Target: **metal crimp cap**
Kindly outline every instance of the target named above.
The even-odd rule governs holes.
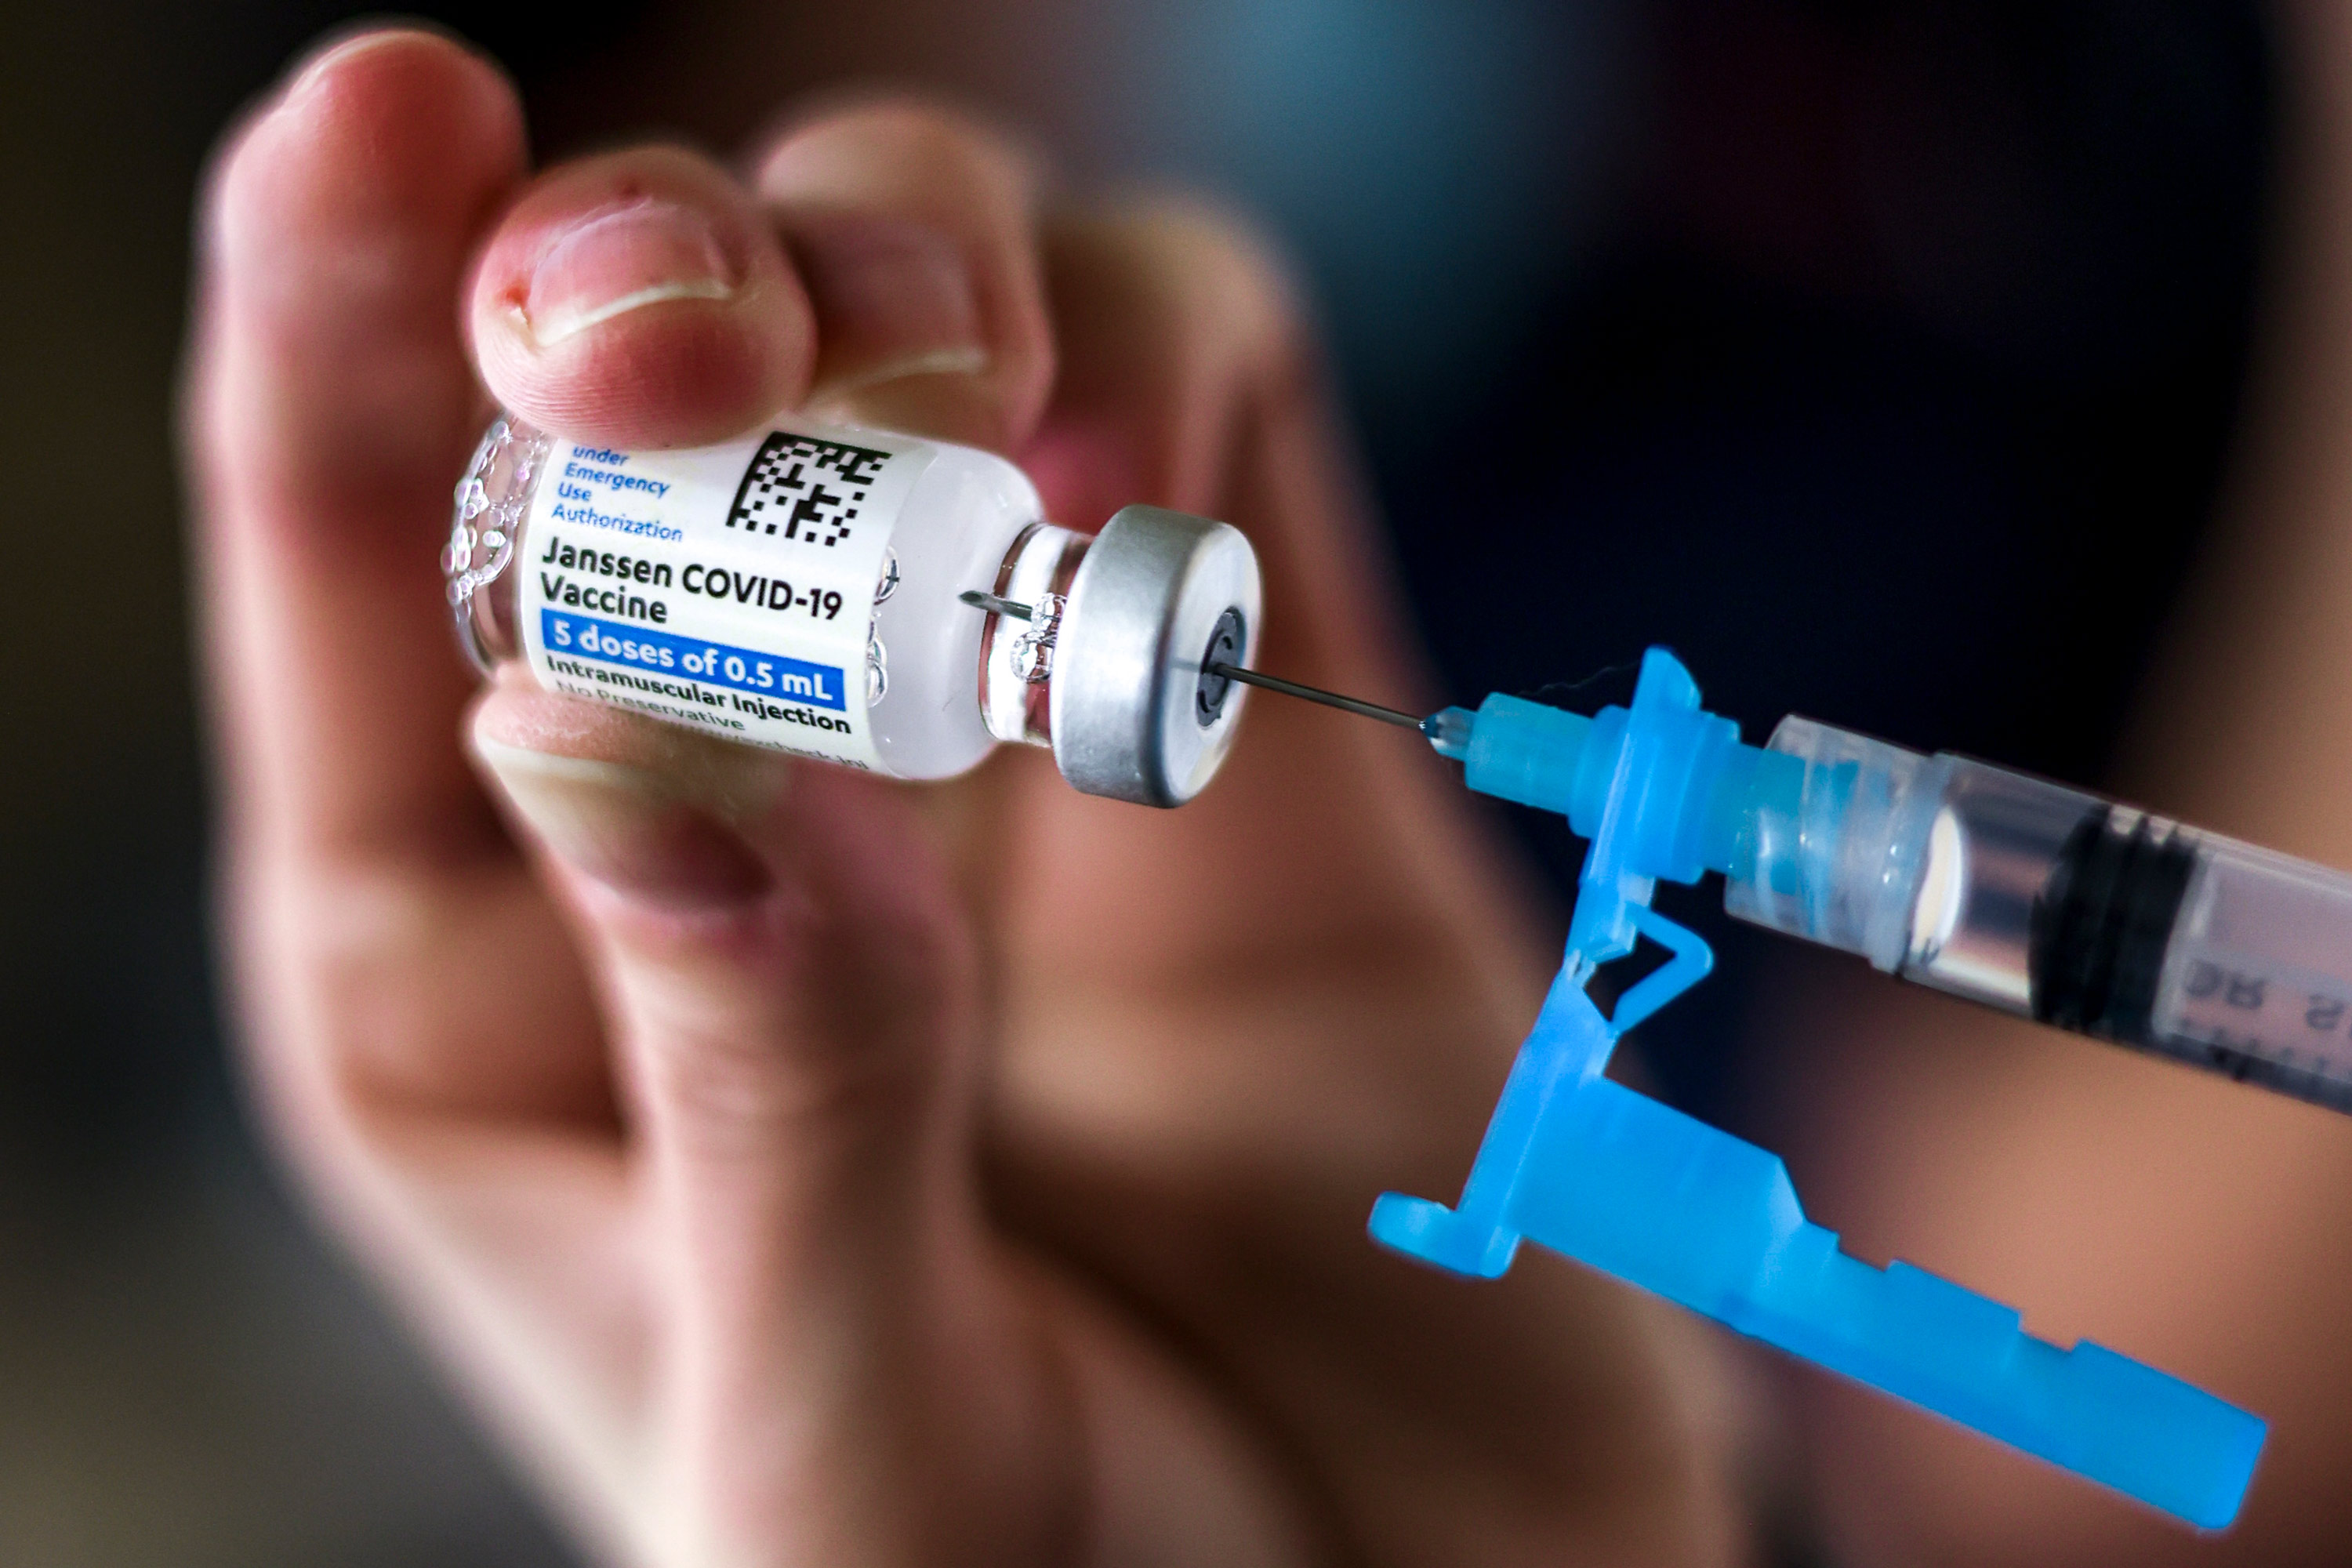
[[[1205,664],[1219,659],[1255,668],[1262,584],[1255,554],[1245,536],[1228,524],[1138,504],[1115,513],[1092,543],[1073,577],[1063,613],[1050,701],[1053,747],[1058,769],[1073,786],[1087,794],[1162,807],[1179,805],[1195,796],[1215,773],[1231,744],[1246,689],[1206,674]]]

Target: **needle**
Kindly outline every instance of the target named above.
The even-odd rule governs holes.
[[[993,613],[1026,621],[1033,618],[1033,606],[1004,599],[993,595],[973,590],[958,595],[960,601],[969,605]]]
[[[1423,730],[1424,721],[1421,717],[1360,700],[1259,673],[1222,660],[1207,665],[1208,673],[1402,727]]]
[[[1206,673],[1426,733],[1429,721],[1412,714],[1250,670],[1223,660],[1207,664]],[[960,601],[973,607],[1026,621],[1033,618],[1033,606],[972,589],[958,595]]]

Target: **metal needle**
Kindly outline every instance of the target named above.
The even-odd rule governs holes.
[[[1223,660],[1206,665],[1207,673],[1406,728],[1425,731],[1426,721],[1412,714],[1250,670]],[[1033,606],[976,590],[968,590],[958,595],[960,601],[971,606],[1026,621],[1033,618]]]
[[[1208,673],[1338,709],[1352,713],[1417,731],[1423,729],[1423,720],[1419,716],[1254,671],[1221,660],[1207,665]]]
[[[975,590],[961,592],[958,596],[960,601],[971,606],[1025,621],[1033,619],[1033,606],[1004,599],[996,595]]]

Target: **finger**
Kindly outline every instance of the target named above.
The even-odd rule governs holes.
[[[1053,1163],[1091,1148],[1106,1121],[1139,1138],[1178,1101],[1218,1106],[1147,1156],[1139,1141],[1090,1150],[1105,1170],[1168,1160],[1169,1193],[1245,1152],[1255,1169],[1282,1168],[1281,1196],[1254,1205],[1251,1226],[1279,1228],[1332,1195],[1335,1171],[1364,1183],[1423,1158],[1450,1168],[1469,1146],[1550,968],[1502,854],[1462,811],[1440,764],[1415,735],[1255,693],[1232,756],[1213,786],[1180,811],[1149,814],[1073,795],[1044,768],[1021,779],[1016,819],[998,838],[1021,847],[996,872],[1003,901],[987,929],[1003,943],[1011,1024],[998,1072],[993,1118]],[[1062,366],[1051,406],[1022,458],[1057,516],[1087,527],[1130,498],[1223,517],[1250,535],[1265,574],[1262,667],[1407,704],[1420,687],[1361,497],[1351,482],[1309,338],[1281,270],[1246,231],[1200,206],[1157,203],[1055,222],[1046,245]],[[1022,1194],[1109,1252],[1146,1244],[1103,1237],[1066,1171],[1024,1172]],[[1310,1233],[1342,1245],[1356,1268],[1355,1221],[1318,1212]],[[1346,1119],[1300,1121],[1298,1107],[1345,1102]],[[1237,1026],[1236,997],[1284,997]]]
[[[1314,371],[1297,299],[1281,268],[1245,226],[1205,205],[1178,199],[1146,199],[1106,210],[1056,214],[1044,230],[1051,306],[1062,359],[1046,422],[1022,455],[1063,516],[1090,527],[1131,500],[1199,510],[1226,500],[1243,416],[1257,416],[1276,392],[1305,387]]]
[[[226,805],[249,834],[279,841],[421,845],[444,857],[481,837],[485,805],[450,737],[472,683],[453,653],[433,545],[446,530],[449,489],[479,430],[482,411],[456,333],[451,301],[476,231],[520,173],[523,155],[520,112],[509,86],[484,61],[436,35],[394,29],[366,34],[325,51],[232,138],[206,192],[188,428],[198,491],[207,639],[228,739]]]
[[[758,160],[757,188],[810,293],[821,343],[811,411],[1004,450],[1028,435],[1053,379],[1054,355],[1036,245],[1034,206],[1037,178],[1032,160],[1003,137],[946,110],[915,102],[885,101],[829,113],[783,133]]]
[[[504,405],[527,419],[572,437],[631,447],[690,446],[722,438],[802,398],[815,351],[808,301],[774,237],[740,184],[707,159],[678,148],[640,147],[570,163],[541,175],[503,217],[485,246],[469,287],[468,329],[484,381]]]
[[[1263,653],[1311,679],[1336,680],[1410,704],[1420,674],[1402,650],[1402,609],[1382,571],[1381,549],[1334,412],[1334,395],[1296,289],[1276,254],[1246,226],[1204,204],[1158,199],[1097,216],[1065,217],[1049,230],[1052,299],[1064,362],[1046,424],[1024,456],[1060,515],[1090,524],[1133,500],[1227,517],[1252,532],[1273,591],[1293,595],[1294,603],[1268,612]]]
[[[540,692],[517,679],[494,689],[474,719],[473,745],[548,860],[603,977],[609,1028],[622,1056],[677,1358],[656,1395],[681,1444],[679,1483],[721,1539],[694,1544],[716,1561],[782,1529],[798,1561],[874,1555],[877,1542],[943,1552],[938,1521],[959,1517],[984,1542],[997,1521],[1054,1519],[1036,1494],[1066,1484],[1028,1325],[984,1245],[967,1156],[978,980],[971,938],[906,794],[843,770],[805,764]],[[965,1542],[961,1553],[1037,1561],[1045,1541]]]
[[[1361,1220],[1381,1188],[1456,1181],[1550,967],[1495,847],[1475,829],[1442,765],[1414,735],[1255,693],[1231,760],[1209,791],[1178,812],[1150,814],[1075,797],[1037,777],[1003,879],[1018,888],[1003,918],[1012,1017],[992,1084],[988,1148],[996,1212],[1154,1310],[1306,1451],[1339,1456],[1327,1498],[1344,1540],[1423,1542],[1412,1499],[1475,1487],[1501,1555],[1526,1542],[1591,1543],[1594,1560],[1720,1554],[1723,1488],[1693,1413],[1713,1371],[1704,1346],[1664,1309],[1585,1275],[1524,1263],[1509,1284],[1465,1295],[1363,1244]],[[1220,516],[1249,533],[1265,570],[1264,667],[1404,707],[1428,703],[1303,322],[1281,272],[1243,229],[1200,208],[1159,204],[1051,225],[1046,246],[1061,368],[1051,406],[1023,458],[1059,517],[1086,527],[1130,499]],[[1688,1534],[1627,1550],[1656,1508]],[[1539,1438],[1496,1445],[1501,1429]],[[1385,1373],[1368,1396],[1364,1366]]]
[[[333,1148],[358,1100],[607,1121],[608,1090],[594,1027],[567,944],[531,888],[457,742],[475,681],[454,648],[435,547],[447,529],[450,488],[486,416],[457,332],[458,286],[475,241],[521,173],[523,133],[513,91],[491,66],[437,35],[389,29],[326,49],[234,135],[208,184],[187,431],[197,487],[199,596],[217,715],[242,997],[278,1126],[310,1152]]]
[[[1247,230],[1200,205],[1157,202],[1053,223],[1046,241],[1061,366],[1049,411],[1021,457],[1056,518],[1084,529],[1133,500],[1223,518],[1251,535],[1265,580],[1260,667],[1402,707],[1434,706],[1424,678],[1401,651],[1408,642],[1363,499],[1351,481],[1320,366],[1286,275]],[[1252,692],[1233,758],[1210,791],[1183,811],[1145,819],[1077,802],[1043,820],[1051,852],[1023,866],[1052,867],[1053,894],[1024,901],[1036,928],[1024,945],[1049,955],[1072,940],[1111,973],[1175,977],[1326,941],[1333,931],[1411,932],[1410,951],[1435,954],[1426,925],[1476,929],[1495,913],[1465,907],[1455,895],[1492,857],[1460,834],[1433,761],[1410,735],[1284,699]],[[1073,878],[1070,867],[1118,866],[1114,879]],[[1141,909],[1122,908],[1137,884],[1161,890]],[[1270,881],[1264,868],[1277,864],[1294,873]]]

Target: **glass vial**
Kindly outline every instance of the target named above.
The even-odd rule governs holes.
[[[917,781],[960,775],[1005,741],[1051,747],[1064,776],[1084,792],[1160,806],[1182,804],[1206,784],[1228,750],[1246,689],[1209,672],[1216,661],[1253,666],[1261,604],[1257,562],[1246,539],[1229,525],[1150,507],[1124,508],[1094,537],[1047,523],[1036,491],[1018,468],[993,454],[950,444],[788,419],[707,448],[630,453],[569,442],[507,416],[492,424],[457,489],[455,524],[443,563],[461,644],[482,669],[520,660],[543,688],[627,707],[723,737]],[[1028,619],[962,601],[972,590],[1031,611]]]

